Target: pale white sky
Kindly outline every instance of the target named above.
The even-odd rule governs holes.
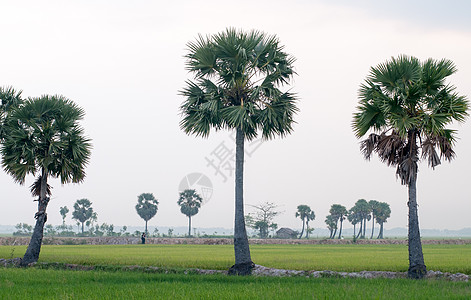
[[[194,227],[233,227],[234,175],[225,182],[207,163],[206,158],[214,158],[213,151],[222,143],[233,150],[233,143],[228,132],[216,133],[205,139],[185,135],[179,128],[179,106],[184,99],[177,94],[189,77],[184,68],[185,44],[200,34],[214,34],[230,26],[247,30],[258,29],[278,36],[286,51],[296,57],[296,76],[291,89],[299,95],[299,108],[294,133],[288,138],[265,142],[245,161],[245,202],[253,205],[267,201],[276,203],[284,213],[276,219],[280,227],[301,227],[301,221],[294,216],[298,204],[309,204],[318,216],[311,226],[325,227],[324,220],[332,203],[339,203],[349,208],[360,198],[384,201],[391,205],[392,215],[386,227],[407,227],[407,190],[395,177],[395,170],[374,159],[370,162],[364,161],[350,126],[357,99],[357,90],[371,67],[401,53],[421,58],[448,58],[455,62],[459,70],[450,80],[461,94],[471,96],[471,60],[471,6],[468,1],[395,1],[393,7],[390,1],[149,1],[40,1],[2,0],[0,4],[0,85],[23,89],[23,96],[38,96],[42,94],[61,94],[73,100],[86,110],[83,125],[94,146],[86,180],[82,184],[61,186],[57,180],[52,180],[53,196],[48,209],[48,223],[55,224],[62,222],[58,207],[66,205],[71,209],[77,199],[88,197],[98,215],[98,221],[120,225],[140,225],[144,223],[133,209],[141,192],[153,192],[160,202],[158,213],[148,224],[152,226],[187,226],[187,217],[181,214],[177,205],[179,183],[188,173],[199,172],[207,175],[214,185],[213,196],[193,219]],[[456,146],[457,160],[430,170],[424,162],[419,166],[418,189],[420,227],[458,229],[471,226],[469,215],[471,208],[468,171],[471,158],[471,120],[463,125],[456,125],[460,139]],[[34,179],[29,177],[25,186],[18,186],[5,172],[0,171],[2,224],[33,223],[36,208],[27,189]],[[69,212],[67,222],[72,225]]]

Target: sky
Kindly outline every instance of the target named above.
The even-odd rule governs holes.
[[[48,223],[61,224],[60,206],[68,206],[71,211],[75,200],[86,198],[92,202],[100,223],[131,226],[144,224],[135,211],[138,194],[152,192],[159,202],[157,215],[148,222],[150,226],[187,226],[187,217],[181,214],[177,204],[179,188],[190,186],[200,189],[194,182],[204,184],[207,197],[199,213],[191,219],[193,227],[233,227],[234,207],[234,181],[232,156],[235,146],[231,131],[212,132],[208,139],[186,135],[179,128],[180,115],[179,108],[184,99],[179,93],[191,75],[185,69],[186,44],[200,35],[211,35],[232,27],[244,30],[257,29],[277,36],[287,52],[296,58],[295,67],[297,74],[288,88],[297,94],[299,111],[293,133],[285,138],[249,144],[246,150],[244,193],[247,213],[255,211],[252,206],[267,202],[275,203],[281,213],[275,220],[279,227],[301,228],[301,220],[295,218],[296,207],[301,204],[310,205],[317,217],[309,226],[325,228],[324,220],[332,204],[341,204],[350,209],[358,199],[374,200],[390,203],[392,214],[385,227],[407,227],[407,188],[396,179],[394,168],[388,167],[375,158],[365,162],[359,150],[359,143],[351,129],[352,115],[358,102],[357,94],[371,67],[402,54],[411,55],[423,60],[428,58],[453,60],[459,70],[449,80],[461,95],[471,96],[471,2],[465,1],[340,1],[244,1],[42,1],[2,0],[0,4],[0,86],[12,86],[23,91],[23,97],[61,94],[77,103],[87,112],[82,125],[94,144],[85,182],[61,186],[59,180],[51,180],[53,196],[48,208]],[[431,171],[426,162],[420,163],[417,183],[420,227],[431,229],[458,229],[470,227],[471,193],[468,185],[471,147],[471,119],[463,124],[453,124],[460,138],[456,145],[457,158],[451,163],[445,162]],[[34,178],[29,176],[24,186],[17,185],[7,173],[0,171],[1,224],[33,223],[37,205],[27,190]],[[65,222],[74,225],[70,212]]]

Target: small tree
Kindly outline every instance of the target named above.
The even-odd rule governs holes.
[[[135,207],[136,210],[139,216],[144,220],[145,220],[145,234],[148,235],[148,221],[156,215],[158,209],[158,205],[159,203],[152,193],[143,193],[138,196],[138,202]]]
[[[94,213],[92,206],[91,208],[92,203],[87,199],[80,199],[75,202],[74,206],[74,210],[71,217],[81,223],[81,231],[83,235],[84,233],[84,224],[88,221],[90,225],[93,218],[93,216],[96,220],[96,213]]]
[[[259,238],[267,238],[268,236],[269,228],[273,228],[277,227],[277,224],[273,222],[274,217],[280,214],[280,212],[275,210],[278,206],[273,203],[266,202],[258,205],[250,205],[256,209],[255,215],[250,213],[246,216],[246,220],[251,218],[250,224],[247,225],[254,229],[259,231]]]
[[[180,193],[180,195],[179,199],[177,203],[180,207],[181,212],[188,217],[189,221],[188,234],[188,236],[191,236],[191,217],[195,215],[199,212],[199,209],[203,200],[201,196],[193,189],[186,189]]]

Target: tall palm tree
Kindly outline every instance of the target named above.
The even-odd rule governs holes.
[[[302,226],[302,230],[300,234],[299,238],[302,238],[304,231],[306,220],[306,219],[308,215],[310,211],[311,213],[311,208],[307,205],[298,205],[297,210],[296,214],[295,212],[295,217],[300,217],[298,218],[302,219],[303,224]]]
[[[376,200],[370,200],[368,203],[370,207],[371,213],[372,227],[372,231],[370,239],[372,239],[374,234],[374,224],[375,218],[377,215],[380,208],[380,202],[379,202]]]
[[[180,193],[177,203],[180,207],[181,212],[187,216],[189,220],[188,236],[191,237],[191,217],[195,215],[199,212],[200,207],[203,200],[201,196],[193,189],[186,189]]]
[[[464,122],[468,114],[468,100],[463,96],[458,95],[453,86],[444,82],[448,77],[456,72],[456,67],[452,61],[445,59],[440,60],[428,59],[422,63],[416,58],[403,55],[392,59],[372,68],[369,75],[359,91],[359,104],[353,120],[353,130],[358,138],[365,136],[368,132],[373,131],[366,139],[361,142],[361,151],[366,159],[370,159],[373,152],[377,153],[380,159],[389,166],[396,166],[396,174],[408,188],[409,225],[408,230],[409,265],[408,276],[412,278],[422,278],[426,273],[426,267],[424,262],[418,221],[416,187],[419,159],[426,159],[429,165],[433,168],[440,164],[442,159],[450,161],[455,157],[454,147],[456,131],[444,127],[455,121]]]
[[[390,216],[391,212],[391,210],[389,204],[384,202],[379,202],[379,208],[376,215],[376,220],[377,222],[380,226],[380,231],[378,235],[377,239],[383,239],[384,224]]]
[[[195,77],[195,81],[187,81],[186,86],[181,93],[186,99],[181,106],[182,118],[180,126],[186,133],[204,137],[208,137],[210,130],[235,129],[236,133],[235,196],[235,213],[234,236],[235,265],[230,269],[230,274],[249,275],[254,265],[251,259],[244,218],[243,183],[244,141],[256,138],[260,130],[265,139],[288,135],[292,131],[293,117],[297,110],[295,95],[281,91],[280,87],[288,83],[294,74],[293,67],[294,58],[285,53],[277,38],[255,30],[244,32],[230,28],[215,35],[204,37],[200,35],[196,41],[188,43],[187,68]]]
[[[85,167],[89,160],[91,146],[90,140],[83,135],[83,130],[77,122],[84,117],[84,111],[71,101],[62,96],[50,96],[46,95],[38,98],[29,99],[21,106],[8,115],[5,125],[8,134],[5,138],[0,150],[3,158],[2,163],[4,170],[12,176],[17,183],[24,184],[27,174],[37,175],[36,180],[31,187],[32,195],[38,197],[38,210],[35,215],[36,223],[29,245],[22,261],[23,266],[38,260],[42,242],[44,225],[47,219],[46,209],[50,199],[51,192],[48,183],[48,177],[60,178],[62,184],[71,182],[78,183],[84,180],[85,174]]]

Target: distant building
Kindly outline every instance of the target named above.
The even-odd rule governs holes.
[[[276,236],[277,238],[288,239],[297,238],[298,232],[293,230],[289,228],[281,228],[277,231],[276,232]]]

